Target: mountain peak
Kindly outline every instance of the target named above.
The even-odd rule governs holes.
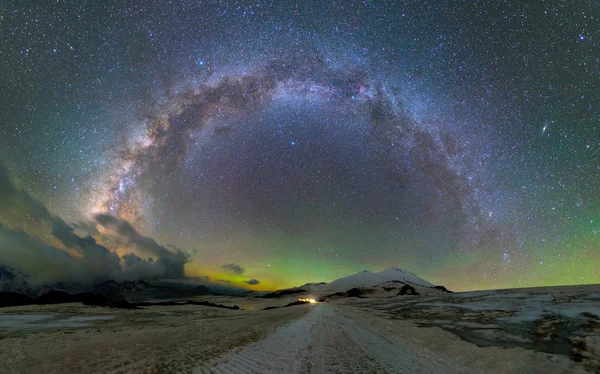
[[[388,272],[394,272],[392,271],[399,272],[407,272],[407,271],[398,267],[391,267],[383,271]]]
[[[367,270],[363,270],[355,274],[342,278],[337,279],[333,281],[326,286],[328,289],[340,291],[346,291],[349,289],[359,287],[371,287],[385,282],[394,281],[406,282],[426,287],[431,287],[434,285],[406,270],[396,267],[392,267],[383,271],[375,273]]]

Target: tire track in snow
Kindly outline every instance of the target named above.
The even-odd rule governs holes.
[[[308,315],[283,326],[267,337],[252,343],[212,363],[196,368],[193,373],[211,373],[218,374],[241,373],[295,373],[299,374],[318,373],[452,373],[450,369],[432,360],[424,360],[405,348],[388,340],[365,327],[345,317],[324,303],[316,306]]]

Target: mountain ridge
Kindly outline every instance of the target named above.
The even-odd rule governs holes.
[[[179,288],[153,284],[143,279],[134,281],[128,280],[120,282],[112,279],[86,286],[77,283],[61,282],[37,286],[33,286],[28,280],[26,276],[15,270],[0,266],[0,292],[9,292],[21,294],[31,298],[36,298],[53,291],[58,291],[75,294],[91,292],[113,297],[120,297],[130,300],[137,300],[151,298],[178,298],[199,296],[206,295],[218,295],[219,293],[211,291],[209,288],[203,285],[199,285],[192,287]]]

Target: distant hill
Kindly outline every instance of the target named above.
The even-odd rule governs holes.
[[[160,285],[155,285],[143,280],[137,281],[125,281],[120,283],[112,280],[111,280],[94,285],[94,292],[106,295],[114,294],[118,294],[128,300],[140,300],[152,298],[181,298],[208,295],[216,295],[211,291],[206,287],[201,285],[189,288],[176,288]]]
[[[239,293],[233,296],[255,298],[259,298],[264,296],[265,295],[271,293],[268,291],[257,291],[251,290],[253,291],[247,291]]]
[[[181,287],[162,285],[157,285],[143,280],[118,282],[114,280],[109,280],[93,285],[84,285],[76,283],[60,282],[38,286],[33,286],[28,280],[26,276],[15,270],[3,267],[0,267],[0,292],[9,292],[24,295],[31,298],[35,298],[47,294],[52,291],[59,291],[70,294],[90,293],[89,292],[103,295],[113,299],[141,300],[152,298],[182,298],[206,295],[217,295],[219,294],[202,285],[194,286]]]

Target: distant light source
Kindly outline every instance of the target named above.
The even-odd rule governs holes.
[[[312,304],[316,303],[318,302],[314,299],[304,298],[299,298],[298,301],[311,303]]]

